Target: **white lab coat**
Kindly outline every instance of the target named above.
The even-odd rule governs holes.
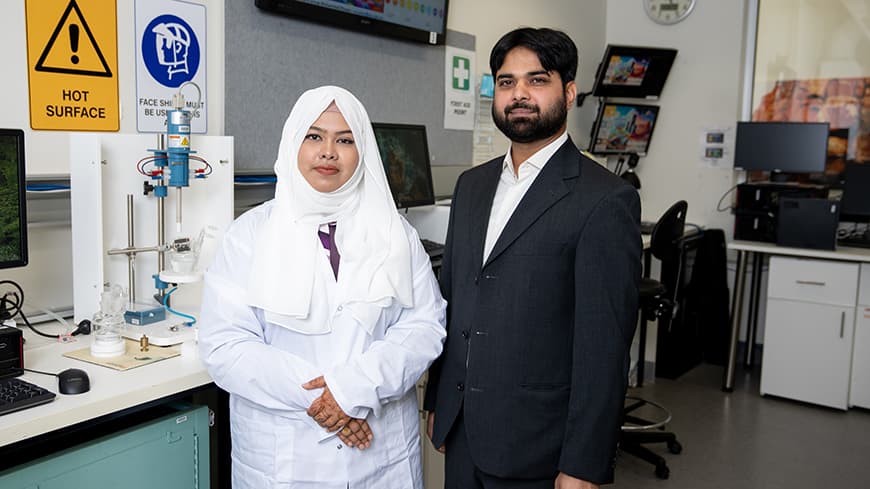
[[[199,335],[200,353],[215,383],[230,393],[233,488],[339,489],[356,488],[401,489],[422,488],[419,423],[415,383],[442,350],[446,306],[415,230],[402,218],[411,247],[414,308],[403,308],[395,303],[383,309],[374,324],[360,325],[351,307],[332,306],[337,303],[335,281],[325,253],[315,272],[329,275],[330,280],[319,280],[322,289],[313,291],[316,300],[328,300],[334,314],[331,333],[308,335],[269,322],[267,312],[247,305],[245,291],[258,227],[266,220],[275,205],[272,200],[244,214],[231,227],[213,264],[206,274]],[[341,408],[350,416],[366,418],[375,437],[370,447],[364,450],[348,447],[318,425],[304,412],[323,390],[305,391],[300,385],[322,374]]]

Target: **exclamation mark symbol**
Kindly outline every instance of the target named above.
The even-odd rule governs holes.
[[[70,44],[72,52],[77,53],[79,45],[79,26],[75,24],[69,24],[69,30]],[[71,62],[76,65],[79,61],[79,58],[75,53],[71,57]]]

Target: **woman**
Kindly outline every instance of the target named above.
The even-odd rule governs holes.
[[[214,382],[230,393],[233,475],[233,488],[422,488],[415,382],[441,352],[444,335],[445,306],[426,255],[413,228],[397,212],[388,187],[368,115],[360,102],[345,89],[323,86],[301,95],[285,124],[274,169],[277,177],[275,198],[242,215],[229,229],[218,255],[206,274],[199,341],[201,354]]]

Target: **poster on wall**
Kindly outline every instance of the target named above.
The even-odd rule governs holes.
[[[180,89],[185,99],[185,108],[191,112],[191,133],[207,133],[206,66],[206,9],[205,5],[176,0],[136,0],[135,6],[136,86],[137,95],[136,99],[137,127],[138,132],[163,132],[166,128],[166,113],[173,108],[172,98]]]
[[[43,130],[93,131],[117,131],[119,127],[118,72],[117,67],[117,20],[115,0],[94,0],[80,3],[75,0],[29,0],[25,2],[31,128]]]
[[[475,80],[474,70],[475,52],[448,46],[445,49],[445,96],[444,129],[467,130],[473,130],[475,119],[475,92],[473,80]]]
[[[795,80],[785,80],[777,81],[771,90],[762,96],[759,104],[753,112],[753,121],[828,122],[830,127],[826,173],[839,175],[844,169],[847,161],[870,163],[870,77],[842,78]]]

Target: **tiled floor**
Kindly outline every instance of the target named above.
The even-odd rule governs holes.
[[[759,396],[758,371],[748,372],[739,369],[735,390],[731,395],[720,391],[722,367],[702,365],[676,380],[658,379],[640,389],[632,389],[630,393],[656,401],[668,407],[674,416],[668,430],[675,432],[684,449],[680,455],[671,455],[663,445],[653,449],[668,460],[671,475],[668,480],[656,479],[651,465],[627,454],[621,455],[617,467],[615,489],[667,488],[672,489],[737,489],[752,488],[767,489],[870,488],[870,411],[855,409],[846,412],[775,398]]]

